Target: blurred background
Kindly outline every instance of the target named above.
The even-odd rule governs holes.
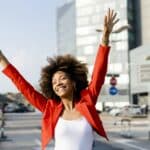
[[[70,53],[74,55],[80,60],[88,64],[89,72],[89,81],[90,79],[97,50],[100,43],[103,29],[103,20],[108,8],[114,9],[117,13],[120,20],[115,27],[110,40],[111,51],[109,58],[108,69],[104,84],[99,97],[96,107],[102,118],[111,141],[109,142],[104,141],[95,134],[96,143],[95,150],[100,148],[104,149],[143,150],[150,150],[150,119],[149,115],[150,111],[150,33],[149,29],[150,23],[150,17],[149,12],[150,4],[149,0],[63,0],[57,0],[53,1],[45,0],[0,0],[0,47],[9,60],[36,89],[39,90],[38,82],[40,78],[40,73],[41,69],[47,62],[47,57],[53,57],[54,55]],[[5,150],[26,150],[31,149],[36,150],[40,149],[40,127],[41,113],[39,112],[26,101],[22,94],[18,92],[15,86],[1,72],[0,77],[0,149]],[[53,143],[49,145],[48,149],[53,149]]]

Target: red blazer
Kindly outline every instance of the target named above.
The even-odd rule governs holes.
[[[27,99],[30,103],[40,110],[43,114],[42,119],[42,135],[41,133],[42,141],[42,150],[44,150],[46,146],[54,136],[54,130],[59,117],[63,109],[63,105],[62,102],[59,103],[54,100],[50,99],[46,99],[43,95],[36,91],[22,76],[13,66],[13,65],[9,64],[3,71],[3,73],[9,77],[16,86]],[[86,118],[91,125],[94,130],[100,135],[104,137],[108,140],[108,139],[103,127],[102,122],[95,108],[95,105],[97,101],[97,98],[100,92],[102,86],[104,82],[105,76],[107,71],[108,55],[110,47],[104,46],[99,46],[98,52],[96,58],[91,81],[87,89],[82,90],[81,93],[81,97],[80,101],[75,104],[75,108]]]

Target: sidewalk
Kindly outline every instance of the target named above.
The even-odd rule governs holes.
[[[125,122],[124,126],[122,126],[120,121],[120,117],[114,117],[106,114],[102,114],[101,117],[103,121],[104,125],[105,128],[108,134],[111,144],[119,148],[123,148],[125,150],[133,149],[134,150],[149,150],[150,148],[150,139],[149,135],[150,127],[150,122],[149,118],[131,118],[130,127],[129,127],[127,122]]]
[[[41,150],[41,146],[40,133],[41,132],[39,127],[40,123],[40,117],[37,116],[31,113],[29,114],[8,114],[8,118],[6,122],[5,133],[5,134],[7,137],[6,141],[1,141],[0,144],[0,150]],[[95,145],[93,150],[123,150],[119,148],[117,148],[113,145],[110,144],[112,143],[107,143],[99,140],[95,142]],[[53,143],[49,145],[46,150],[53,150],[54,148],[54,143]]]
[[[0,150],[41,150],[40,132],[39,130],[35,129],[30,130],[26,129],[19,130],[15,130],[9,129],[11,130],[6,132],[7,137],[8,137],[6,141],[0,142]],[[123,148],[116,147],[116,146],[111,143],[98,140],[99,141],[95,141],[94,149],[92,150],[123,150]],[[54,144],[52,141],[51,145],[50,143],[46,149],[47,150],[54,150]]]

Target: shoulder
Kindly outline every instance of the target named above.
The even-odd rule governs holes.
[[[52,99],[48,99],[47,104],[49,106],[53,108],[59,106],[61,102],[57,102],[57,101]]]
[[[81,97],[80,102],[83,103],[81,102],[85,102],[89,104],[92,104],[92,100],[88,89],[84,89],[81,91],[81,95],[80,93]]]

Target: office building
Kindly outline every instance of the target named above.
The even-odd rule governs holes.
[[[107,103],[109,102],[114,104],[115,102],[122,103],[126,103],[130,102],[129,91],[130,91],[129,76],[129,68],[128,61],[129,55],[128,50],[136,47],[141,44],[140,33],[137,31],[141,28],[140,24],[137,24],[138,20],[134,16],[135,10],[137,11],[138,7],[135,8],[135,5],[129,0],[120,1],[112,0],[73,0],[68,2],[58,9],[57,24],[58,30],[57,34],[58,42],[58,53],[70,53],[74,55],[80,59],[88,64],[89,72],[89,77],[91,74],[97,50],[101,40],[102,32],[96,32],[96,29],[103,29],[103,22],[104,16],[108,9],[111,8],[118,12],[118,16],[120,19],[119,23],[115,26],[114,30],[117,30],[118,28],[125,27],[124,30],[120,30],[120,31],[116,33],[112,33],[110,41],[111,49],[109,59],[108,71],[108,75],[105,80],[105,84],[102,89],[100,99],[103,102]],[[118,93],[114,96],[110,95],[109,91],[110,87],[110,81],[111,75],[117,75],[117,83],[116,88],[118,89]],[[136,28],[133,28],[133,25],[137,25]],[[130,26],[127,27],[128,23]]]

